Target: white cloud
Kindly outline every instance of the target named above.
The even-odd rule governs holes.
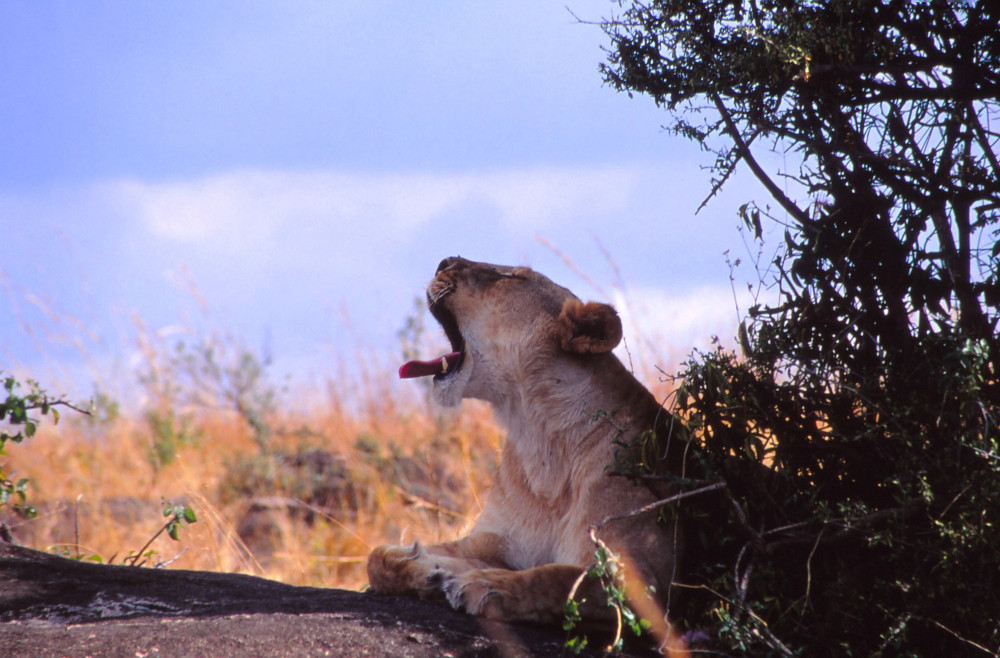
[[[279,359],[312,358],[316,344],[349,350],[360,341],[379,348],[395,348],[395,335],[441,257],[458,254],[494,262],[531,265],[582,296],[602,298],[622,276],[641,283],[612,299],[624,317],[628,346],[637,368],[675,363],[694,347],[707,347],[713,333],[728,342],[738,323],[727,278],[720,287],[700,287],[722,278],[710,268],[723,248],[719,233],[729,220],[691,219],[700,188],[685,184],[688,171],[639,164],[615,167],[542,167],[466,173],[369,173],[244,170],[170,181],[117,180],[22,197],[0,196],[0,209],[23,220],[21,234],[9,253],[22,254],[21,266],[4,266],[16,284],[39,278],[27,265],[43,262],[66,311],[89,319],[102,335],[123,336],[121,314],[140,316],[155,328],[199,317],[190,294],[195,288],[216,322],[257,343],[264,332]],[[49,233],[67,235],[60,257],[35,258]],[[587,275],[582,277],[533,236],[537,233],[550,240]],[[13,323],[0,323],[9,335],[22,333]],[[76,295],[82,272],[89,295]]]
[[[612,301],[622,318],[627,342],[627,352],[621,348],[619,357],[632,360],[632,365],[648,374],[651,367],[659,366],[673,368],[695,349],[706,350],[712,347],[713,337],[717,337],[723,346],[737,350],[736,339],[739,323],[746,318],[749,306],[755,303],[774,304],[777,297],[768,291],[759,292],[755,300],[746,288],[733,290],[730,286],[716,285],[702,285],[685,290],[670,290],[652,287],[614,291]]]
[[[373,236],[401,238],[449,212],[472,208],[512,230],[539,230],[574,217],[615,214],[627,202],[643,174],[624,168],[544,168],[467,174],[357,174],[334,172],[239,171],[189,180],[165,182],[117,181],[103,185],[104,193],[121,212],[142,222],[155,237],[179,243],[216,243],[221,240],[239,244],[254,244],[306,222],[322,222],[329,225],[365,227]]]
[[[476,196],[496,207],[503,221],[515,228],[537,230],[558,221],[581,216],[610,215],[621,211],[623,202],[632,196],[642,176],[637,169],[617,168],[565,169],[547,168],[537,170],[502,172],[475,178],[470,177],[467,185],[470,196]]]
[[[735,334],[739,320],[731,289],[720,286],[702,286],[688,290],[674,291],[651,288],[623,291],[615,290],[614,303],[622,317],[627,331],[632,330],[636,341],[649,344],[666,346],[672,349],[688,350],[693,347],[706,347],[714,334],[725,341]]]

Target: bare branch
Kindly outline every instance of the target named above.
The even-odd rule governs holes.
[[[931,619],[927,619],[927,621],[950,634],[957,639],[978,649],[995,658],[1000,657],[1000,653],[992,650],[980,644],[966,638],[935,620]]]
[[[765,187],[774,199],[805,228],[815,229],[815,223],[809,218],[808,214],[795,204],[766,173],[753,156],[747,143],[743,138],[728,109],[716,93],[712,93],[711,97],[726,126],[726,131],[733,140],[740,158],[746,163],[757,178]]]
[[[609,523],[645,514],[681,500],[724,488],[727,486],[725,482],[720,480],[694,490],[680,493],[654,502],[639,508],[620,514],[608,516],[590,529],[595,532]]]

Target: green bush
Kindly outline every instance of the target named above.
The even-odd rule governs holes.
[[[720,510],[717,501],[683,503],[691,530],[686,584],[697,588],[677,615],[694,627],[714,628],[728,646],[753,654],[856,655],[963,655],[975,644],[996,648],[1000,643],[995,611],[1000,611],[1000,458],[996,384],[980,381],[981,345],[956,343],[927,357],[923,367],[936,370],[937,377],[914,379],[921,384],[897,388],[884,400],[861,399],[852,390],[827,386],[817,390],[722,349],[692,359],[685,370],[676,408],[700,437],[703,477],[725,479],[729,508]]]
[[[693,356],[680,374],[676,409],[700,442],[696,477],[726,482],[722,494],[683,500],[680,510],[689,520],[686,604],[671,612],[694,628],[711,629],[719,649],[750,655],[909,656],[1000,655],[1000,297],[1000,38],[1000,13],[995,2],[831,0],[656,0],[622,4],[623,14],[603,23],[610,42],[604,80],[623,92],[647,94],[674,115],[673,131],[714,154],[710,197],[743,165],[758,179],[774,204],[745,203],[738,214],[762,253],[769,234],[782,236],[772,258],[754,261],[767,302],[752,305],[739,333],[743,358],[723,349]],[[653,434],[637,438],[632,455],[652,454]],[[781,157],[762,161],[758,152],[769,149]]]

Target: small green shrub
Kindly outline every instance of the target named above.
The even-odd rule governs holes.
[[[0,423],[6,425],[0,431],[0,458],[6,454],[4,449],[7,442],[19,443],[34,436],[37,431],[39,420],[31,415],[34,411],[43,416],[50,416],[54,424],[58,424],[60,416],[57,407],[67,407],[84,414],[89,413],[76,407],[63,398],[52,398],[35,380],[27,379],[27,393],[21,393],[21,384],[12,376],[7,375],[2,379],[5,398],[0,404]],[[27,501],[28,480],[24,478],[13,480],[13,472],[7,473],[6,464],[0,462],[0,507],[10,504],[15,513],[26,518],[33,518],[37,512]],[[9,533],[5,525],[0,522],[0,532],[4,538],[9,538]]]
[[[183,526],[197,522],[197,517],[194,509],[186,505],[173,503],[163,499],[163,517],[167,518],[163,524],[138,551],[130,551],[123,560],[123,564],[130,566],[143,566],[149,562],[155,557],[155,553],[150,547],[158,537],[165,533],[174,541],[180,541],[179,532]],[[162,566],[158,564],[154,566]]]

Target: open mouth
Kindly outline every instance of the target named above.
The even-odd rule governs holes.
[[[450,343],[453,351],[431,360],[412,360],[405,363],[399,369],[399,378],[415,378],[433,376],[436,381],[449,377],[460,369],[464,360],[464,340],[459,329],[457,321],[452,313],[445,308],[443,304],[438,301],[429,305],[432,314],[443,328]]]

